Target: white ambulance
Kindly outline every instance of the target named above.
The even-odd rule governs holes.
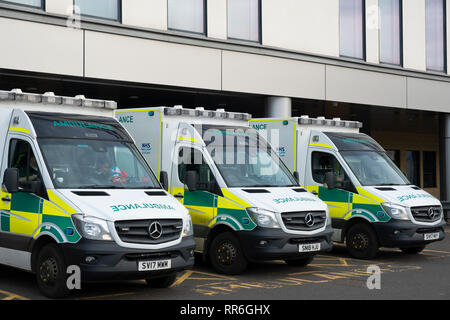
[[[112,117],[117,104],[112,101],[86,99],[82,96],[72,97],[55,96],[51,93],[41,94],[26,94],[18,90],[0,92],[0,180],[2,184],[0,199],[0,263],[35,273],[39,288],[44,295],[54,298],[62,297],[70,292],[66,282],[68,266],[75,266],[72,270],[81,270],[80,279],[84,281],[94,281],[118,279],[146,279],[150,287],[168,287],[176,278],[176,273],[194,264],[194,250],[193,229],[188,211],[175,199],[163,189],[124,128]]]
[[[377,142],[367,135],[358,132],[363,123],[352,121],[343,121],[339,119],[311,118],[304,116],[285,119],[254,119],[249,122],[251,127],[260,131],[276,149],[283,161],[299,180],[300,184],[328,204],[335,233],[333,239],[338,242],[345,242],[349,253],[356,258],[368,259],[376,257],[379,247],[396,247],[407,253],[419,253],[429,243],[443,239],[445,235],[442,205],[438,199],[411,183],[389,158],[385,151]]]
[[[332,247],[330,218],[326,204],[299,186],[296,180],[270,147],[256,132],[248,127],[249,114],[226,112],[222,109],[209,111],[202,108],[188,109],[178,106],[143,109],[126,109],[116,111],[116,117],[127,129],[134,138],[143,155],[160,176],[160,181],[170,193],[188,208],[193,221],[196,250],[203,253],[203,258],[208,258],[217,272],[237,275],[245,270],[249,261],[283,259],[289,264],[300,266],[308,264],[317,252],[328,250]]]

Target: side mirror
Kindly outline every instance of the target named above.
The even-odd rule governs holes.
[[[334,172],[326,172],[325,177],[325,184],[326,184],[328,189],[335,189],[336,187],[336,182],[337,182],[335,177]]]
[[[6,188],[8,193],[15,193],[19,192],[19,173],[18,169],[14,168],[9,168],[7,169],[6,169],[4,174],[3,183]]]
[[[160,174],[160,182],[163,187],[167,192],[169,187],[168,175],[166,171],[161,171]]]
[[[188,188],[189,191],[196,191],[198,188],[198,184],[199,176],[197,172],[195,171],[187,171],[186,176],[186,184]]]
[[[299,173],[298,171],[294,171],[293,174],[293,175],[296,180],[298,184],[300,184],[300,180]]]

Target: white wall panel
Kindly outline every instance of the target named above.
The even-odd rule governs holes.
[[[81,76],[83,75],[83,31],[75,29],[12,19],[0,18],[0,38],[3,44],[0,54],[0,68],[13,69],[40,72]]]
[[[330,56],[339,56],[339,0],[262,0],[262,30],[263,44],[266,45]]]
[[[223,66],[222,70],[223,78],[223,90],[255,93],[291,97],[299,97],[319,99],[324,99],[325,95],[325,66],[318,64],[274,57],[227,51],[223,51]]]
[[[227,0],[207,0],[207,29],[208,37],[222,39],[227,39]]]
[[[167,30],[167,0],[123,0],[122,3],[122,20],[123,24],[135,26],[142,27],[157,29]]]
[[[406,68],[426,71],[426,53],[425,30],[425,0],[408,0],[403,2],[403,51],[404,67]]]
[[[221,65],[220,61],[221,55],[220,50],[142,39],[103,33],[86,31],[86,63],[85,68],[87,77],[102,78],[138,82],[220,90],[221,78],[220,80]]]

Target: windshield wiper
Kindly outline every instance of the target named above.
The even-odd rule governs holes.
[[[125,189],[125,187],[123,187],[112,185],[83,185],[85,186],[80,186],[76,189]]]

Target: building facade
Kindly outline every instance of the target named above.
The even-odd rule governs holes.
[[[381,143],[412,182],[444,200],[450,200],[450,73],[448,66],[450,56],[450,0],[9,0],[0,2],[0,90],[16,88],[31,92],[53,91],[62,95],[84,94],[91,98],[117,99],[120,108],[178,104],[191,107],[222,108],[232,111],[245,111],[257,116],[323,116],[363,121],[363,130]]]

